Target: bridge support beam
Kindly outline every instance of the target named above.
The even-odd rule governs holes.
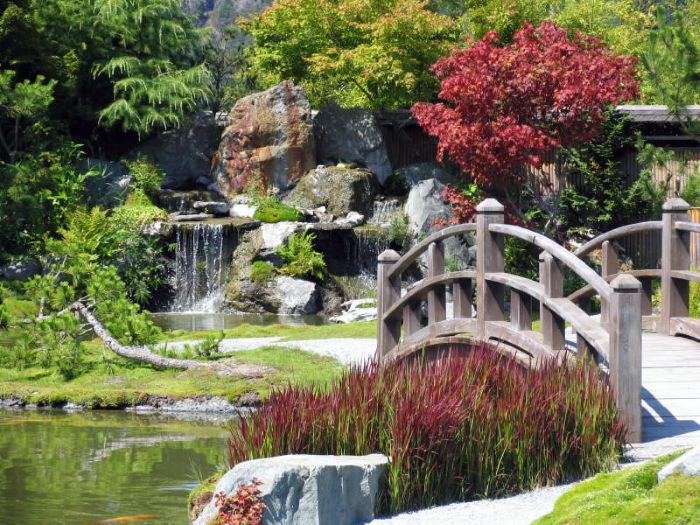
[[[384,320],[384,315],[401,296],[401,289],[400,276],[389,279],[389,272],[391,268],[400,258],[399,254],[392,250],[386,250],[379,255],[378,260],[378,270],[377,274],[378,292],[377,302],[378,316],[378,323],[377,346],[376,355],[378,362],[382,363],[384,355],[399,343],[401,332],[401,319],[396,319]]]
[[[689,284],[687,280],[674,278],[673,271],[688,271],[690,261],[690,233],[686,231],[679,231],[674,226],[675,221],[689,221],[689,205],[683,199],[673,198],[664,203],[662,213],[662,268],[661,285],[662,299],[661,318],[659,323],[658,332],[667,335],[671,335],[671,318],[676,317],[689,317]]]
[[[561,263],[550,254],[543,251],[540,255],[540,281],[544,289],[545,295],[550,298],[559,298],[563,297],[563,269]],[[549,349],[556,352],[565,348],[565,321],[542,303],[540,307],[541,329],[544,345]]]
[[[618,273],[620,269],[617,250],[609,240],[602,243],[602,264],[601,273],[603,278],[606,278],[614,274]],[[609,315],[609,304],[605,299],[601,298],[601,322],[604,326],[608,323]]]
[[[497,200],[490,198],[481,202],[477,207],[477,266],[476,270],[477,320],[477,337],[484,339],[486,335],[486,321],[501,321],[505,320],[504,303],[504,296],[505,288],[503,284],[485,280],[485,273],[504,272],[503,236],[489,231],[489,224],[504,224],[504,207]]]
[[[641,282],[629,275],[623,274],[611,281],[612,291],[610,303],[609,342],[609,375],[620,415],[629,430],[628,439],[634,443],[642,441],[641,393],[642,347],[641,296]]]

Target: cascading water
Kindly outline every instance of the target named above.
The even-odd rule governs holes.
[[[390,223],[395,218],[399,216],[401,212],[400,204],[398,199],[387,199],[389,200],[374,201],[373,206],[373,212],[368,222],[370,224],[381,225]]]
[[[223,301],[227,269],[229,268],[237,231],[229,225],[218,223],[182,223],[177,226],[176,237],[175,280],[174,284],[175,294],[173,309],[177,311],[198,312],[216,312]]]

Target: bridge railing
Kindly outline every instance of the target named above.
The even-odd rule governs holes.
[[[689,212],[690,206],[682,199],[674,198],[668,200],[662,207],[662,220],[645,222],[629,225],[614,229],[591,240],[576,250],[575,255],[583,257],[600,248],[602,255],[601,273],[604,280],[611,281],[622,273],[636,277],[642,284],[642,299],[641,308],[644,327],[665,335],[683,335],[700,339],[700,321],[689,318],[689,281],[700,282],[700,272],[690,266],[690,233],[700,233],[700,224],[691,222]],[[617,250],[611,241],[640,231],[660,231],[661,253],[661,268],[621,270]],[[598,293],[589,284],[569,295],[569,299],[586,309],[586,301]],[[653,283],[655,279],[660,280],[661,306],[659,314],[654,316],[652,309],[652,297]],[[608,304],[601,297],[601,318],[603,323],[607,322],[609,315]]]
[[[547,237],[522,227],[504,224],[504,207],[493,199],[486,199],[477,208],[477,222],[445,228],[416,245],[402,257],[390,250],[383,252],[378,260],[378,360],[388,360],[411,354],[435,339],[467,332],[482,340],[493,340],[520,350],[536,363],[538,357],[562,355],[566,350],[565,323],[570,323],[576,335],[576,349],[579,354],[595,354],[607,365],[619,408],[634,440],[641,437],[641,285],[633,276],[621,274],[609,283],[578,257]],[[518,237],[541,249],[539,282],[504,272],[504,236]],[[569,298],[563,296],[564,265],[584,279],[609,307],[609,313],[605,323],[596,322]],[[451,236],[476,233],[477,255],[476,269],[445,273],[443,241]],[[402,296],[401,275],[427,251],[427,276]],[[540,302],[540,332],[534,331],[532,321],[532,298]],[[453,317],[446,319],[446,288],[452,285]],[[510,289],[510,321],[506,321],[505,289]],[[472,315],[471,296],[474,287],[476,292],[476,317]],[[422,308],[427,302],[427,324],[423,324]]]

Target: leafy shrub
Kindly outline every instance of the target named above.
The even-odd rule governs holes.
[[[163,182],[165,175],[163,171],[151,160],[145,157],[139,156],[135,161],[127,162],[127,166],[132,177],[132,181],[130,185],[135,194],[141,194],[151,199],[155,198]]]
[[[700,172],[696,170],[692,172],[688,176],[686,184],[681,194],[681,197],[694,207],[700,206]]]
[[[232,496],[227,496],[222,492],[216,494],[216,505],[219,510],[219,522],[223,525],[260,525],[262,521],[263,512],[266,506],[261,499],[261,492],[258,487],[263,483],[255,477],[250,484],[242,484]]]
[[[387,231],[387,237],[390,242],[391,243],[401,248],[407,247],[410,243],[412,236],[409,227],[409,222],[407,216],[403,215],[393,217],[390,222]]]
[[[286,221],[299,222],[303,220],[303,216],[300,211],[281,202],[273,197],[268,197],[260,200],[257,208],[252,218],[267,223],[274,223]]]
[[[288,387],[274,393],[264,407],[232,426],[228,449],[230,466],[246,460],[291,453],[360,455],[381,452],[390,457],[386,485],[381,496],[383,511],[395,512],[477,497],[492,497],[589,474],[612,466],[623,449],[626,431],[618,419],[611,388],[594,367],[578,362],[560,366],[553,360],[546,361],[538,368],[530,370],[484,346],[475,348],[468,354],[451,353],[439,359],[393,362],[382,368],[374,361],[346,372],[327,392],[316,388]]]
[[[167,219],[167,212],[160,208],[149,203],[144,204],[130,203],[125,205],[114,208],[111,214],[111,220],[115,229],[121,229],[140,233],[145,225],[150,222],[161,219]]]
[[[326,272],[326,266],[323,255],[314,249],[313,243],[316,237],[312,232],[305,231],[300,233],[291,235],[286,245],[281,245],[277,251],[285,263],[279,271],[285,275],[302,278],[307,277],[311,277],[322,280]]]
[[[256,261],[252,264],[251,273],[251,280],[256,283],[262,283],[271,280],[275,273],[275,268],[271,263],[264,261]]]

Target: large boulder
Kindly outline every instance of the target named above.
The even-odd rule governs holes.
[[[414,236],[418,237],[432,234],[444,226],[434,224],[437,222],[447,220],[452,217],[452,206],[442,197],[446,186],[436,179],[427,179],[417,183],[411,188],[406,203],[405,210],[410,228]],[[462,267],[474,266],[476,255],[473,236],[469,235],[458,237],[451,237],[444,241],[446,259],[451,259]]]
[[[436,229],[435,222],[439,220],[449,220],[452,216],[452,212],[451,205],[442,197],[446,186],[436,179],[427,179],[416,183],[410,190],[405,206],[405,210],[411,230],[416,235],[433,233]]]
[[[269,90],[251,95],[238,100],[228,116],[228,124],[221,138],[215,171],[216,190],[229,198],[241,193],[252,178],[260,177],[264,187],[282,191],[300,179],[305,173],[316,165],[311,109],[304,89],[290,81],[284,81]]]
[[[88,157],[81,160],[78,165],[79,170],[85,172],[89,171],[97,172],[97,175],[87,178],[85,184],[88,194],[89,204],[108,208],[115,207],[121,204],[125,201],[128,187],[131,181],[131,177],[128,172],[127,166],[120,162],[112,162],[95,158]]]
[[[215,486],[214,493],[234,494],[242,484],[248,484],[255,478],[261,481],[261,499],[266,505],[262,521],[266,525],[353,525],[370,521],[374,518],[374,510],[378,491],[384,477],[388,462],[385,456],[378,454],[363,456],[331,456],[289,455],[242,462],[226,473]],[[195,521],[193,525],[210,525],[216,519],[217,509],[212,499]]]
[[[340,167],[329,167],[319,166],[304,176],[285,200],[287,204],[301,208],[311,209],[325,207],[327,213],[336,216],[346,216],[352,210],[368,217],[372,210],[374,197],[379,189],[375,178],[371,171],[363,169]]]
[[[27,258],[25,259],[11,262],[0,266],[0,277],[8,280],[23,281],[27,281],[37,275],[41,274],[42,268],[39,262],[32,258]]]
[[[432,162],[412,164],[396,170],[396,176],[410,188],[422,181],[430,179],[435,179],[444,184],[453,183],[458,183],[455,177],[448,173],[442,165]]]
[[[211,160],[217,148],[221,130],[216,124],[213,113],[209,111],[200,111],[195,114],[190,122],[177,129],[166,131],[146,141],[136,148],[129,157],[134,159],[139,155],[144,155],[151,158],[164,172],[166,176],[162,186],[166,189],[193,189],[202,183],[197,180],[211,172]]]
[[[363,109],[343,109],[335,105],[329,105],[320,110],[314,119],[314,131],[316,139],[316,155],[320,164],[334,164],[340,162],[352,162],[367,168],[374,173],[382,184],[391,176],[392,170],[381,129],[373,113]]]
[[[321,309],[321,298],[318,287],[315,283],[308,281],[285,276],[279,276],[273,282],[273,290],[279,301],[278,313],[292,315],[305,315],[318,313]]]

